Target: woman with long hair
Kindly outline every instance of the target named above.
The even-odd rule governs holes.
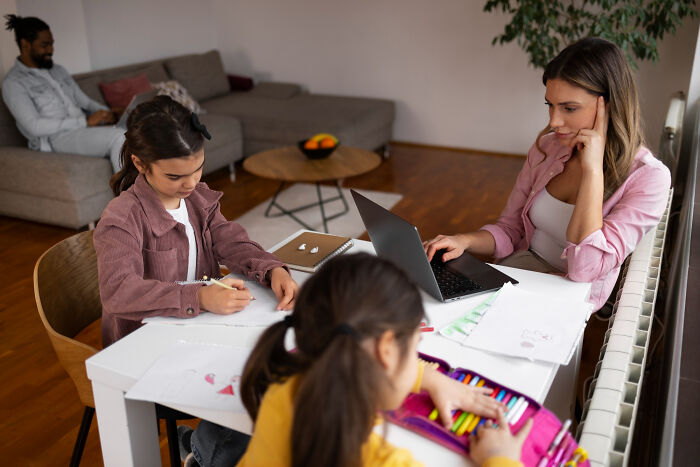
[[[482,227],[479,231],[448,236],[440,235],[424,243],[429,260],[438,253],[444,262],[459,256],[465,251],[495,257],[501,264],[544,272],[562,273],[571,280],[592,283],[590,298],[595,311],[604,305],[614,286],[622,264],[648,230],[657,224],[666,207],[670,183],[670,172],[644,145],[636,84],[623,52],[615,45],[600,38],[585,38],[567,47],[546,66],[542,80],[545,87],[545,103],[549,110],[549,124],[538,136],[529,153],[505,208],[496,223]]]

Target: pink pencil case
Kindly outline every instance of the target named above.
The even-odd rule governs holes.
[[[578,446],[568,430],[554,449],[550,452],[550,447],[563,425],[554,414],[526,395],[510,389],[470,370],[459,368],[452,368],[443,360],[424,354],[418,354],[424,361],[438,363],[437,369],[451,378],[458,379],[463,376],[471,381],[476,377],[485,382],[484,386],[495,390],[494,397],[505,390],[505,395],[502,400],[506,404],[515,398],[522,398],[528,405],[517,419],[509,421],[509,427],[512,433],[517,433],[530,417],[534,423],[531,431],[524,443],[521,454],[521,460],[526,467],[556,466],[569,460]],[[439,420],[432,420],[428,417],[435,407],[426,391],[409,395],[398,410],[386,412],[385,418],[391,422],[422,435],[458,453],[469,455],[469,431],[459,436],[449,428],[444,427]],[[578,466],[591,466],[587,460],[577,463]],[[453,421],[459,418],[459,413],[453,417]],[[513,409],[519,399],[514,400]],[[477,426],[483,425],[483,420]]]

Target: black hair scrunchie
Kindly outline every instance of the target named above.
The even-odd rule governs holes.
[[[211,140],[212,138],[205,125],[202,124],[199,119],[197,114],[193,112],[191,115],[191,122],[192,126],[202,134],[207,140]]]
[[[283,321],[287,328],[292,327],[294,326],[295,320],[292,314],[285,316],[285,317]]]

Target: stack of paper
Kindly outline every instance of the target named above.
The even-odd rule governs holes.
[[[576,343],[590,312],[590,307],[585,304],[574,306],[567,301],[529,292],[507,282],[498,294],[493,296],[470,313],[440,330],[441,334],[466,346],[501,354],[561,364],[567,364],[574,352]],[[478,325],[469,323],[477,320]]]

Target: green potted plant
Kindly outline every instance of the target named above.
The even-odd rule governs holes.
[[[697,17],[694,0],[572,0],[568,1],[556,0],[487,0],[483,10],[487,12],[500,10],[511,16],[511,21],[506,26],[504,32],[493,39],[492,44],[502,44],[516,41],[526,52],[530,63],[537,68],[543,68],[565,46],[583,37],[592,36],[601,37],[617,44],[625,53],[633,67],[637,60],[658,60],[657,40],[662,40],[665,33],[674,33],[685,17]]]

